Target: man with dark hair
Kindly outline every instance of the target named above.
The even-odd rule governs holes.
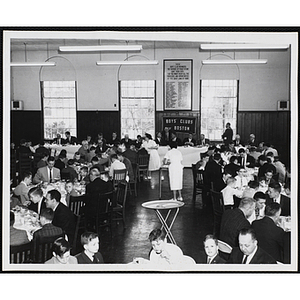
[[[242,167],[254,168],[255,166],[255,160],[252,156],[248,155],[247,154],[244,148],[240,148],[238,151],[239,155],[238,160],[239,165]]]
[[[14,192],[13,190],[14,195],[20,197],[21,204],[26,206],[30,204],[29,198],[28,195],[29,187],[27,187],[31,184],[32,180],[32,173],[29,171],[24,171],[22,175],[22,180],[19,184],[19,185],[15,187]]]
[[[33,237],[33,239],[40,239],[48,237],[56,237],[60,235],[63,236],[63,230],[59,227],[54,226],[52,223],[54,216],[54,211],[50,208],[43,208],[40,214],[40,223],[42,226],[42,228],[34,232]]]
[[[238,157],[234,155],[232,156],[231,156],[229,160],[229,164],[225,165],[224,170],[225,172],[230,173],[232,177],[235,177],[237,175],[240,168],[240,166],[238,162]]]
[[[66,131],[65,134],[66,137],[64,141],[64,144],[70,144],[72,145],[77,144],[77,138],[75,136],[71,136],[70,131]]]
[[[24,244],[29,243],[29,240],[26,232],[27,231],[14,228],[13,226],[15,222],[15,217],[13,212],[10,212],[10,246],[18,246]]]
[[[61,193],[57,190],[51,190],[47,193],[46,200],[46,206],[47,208],[51,208],[54,212],[54,217],[52,223],[55,226],[59,227],[67,234],[69,242],[72,243],[74,238],[75,228],[75,220],[74,215],[70,209],[66,206],[60,202],[61,198]]]
[[[41,152],[43,153],[39,153],[38,156],[39,160],[36,165],[36,168],[39,169],[39,168],[47,166],[47,161],[49,156],[48,152]]]
[[[42,140],[39,142],[39,146],[35,151],[35,153],[38,154],[47,153],[49,157],[50,153],[50,150],[44,146],[45,144],[44,140]]]
[[[268,163],[267,157],[264,155],[260,155],[258,158],[259,169],[258,173],[258,177],[263,177],[265,174],[267,169],[271,169],[273,172],[274,175],[276,173],[276,169],[275,166],[270,163]]]
[[[233,134],[233,129],[232,131],[231,125],[230,123],[226,123],[226,128],[223,134],[222,133],[222,138],[225,145],[228,146],[229,142],[233,141],[232,140]]]
[[[290,198],[282,194],[281,193],[281,188],[282,190],[280,183],[276,182],[271,182],[273,183],[270,183],[268,188],[266,202],[267,205],[273,202],[276,202],[280,204],[281,210],[281,215],[284,216],[289,216],[291,215],[290,204]]]
[[[272,258],[269,254],[259,247],[258,248],[258,243],[255,232],[252,228],[245,228],[240,230],[238,237],[239,247],[233,248],[232,252],[229,258],[228,263],[237,264],[276,264],[276,260]]]
[[[220,163],[221,163],[221,157],[220,153],[216,153],[213,155],[213,159],[209,160],[206,165],[204,173],[206,178],[206,182],[210,185],[216,181],[222,178],[222,167]]]
[[[59,169],[54,167],[55,162],[55,158],[53,156],[49,156],[47,162],[47,166],[43,167],[38,169],[33,179],[33,183],[38,184],[36,183],[46,182],[50,183],[51,182],[59,181],[61,178],[60,171]]]
[[[238,208],[227,210],[224,212],[221,220],[220,233],[219,239],[227,243],[232,247],[238,247],[238,237],[239,231],[243,228],[250,228],[250,224],[247,219],[251,216],[255,208],[255,203],[254,199],[250,198],[242,198]]]
[[[265,211],[265,216],[262,220],[257,220],[252,223],[252,227],[255,231],[257,235],[257,239],[259,243],[259,246],[263,249],[269,254],[277,261],[283,262],[284,237],[284,230],[277,225],[279,221],[281,211],[280,204],[274,202],[266,206]]]
[[[40,214],[41,210],[45,208],[46,208],[46,199],[43,195],[43,190],[38,186],[39,187],[34,187],[29,190],[28,195],[31,202],[31,203],[28,207],[29,209],[34,211],[39,214]]]
[[[76,179],[78,179],[78,174],[75,169],[74,159],[70,159],[69,158],[67,167],[62,169],[61,174],[62,179],[64,179],[69,180],[73,182]]]

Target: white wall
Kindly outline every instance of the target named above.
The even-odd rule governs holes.
[[[54,51],[48,52],[49,56],[62,56],[70,62],[63,66],[58,63],[61,67],[55,75],[55,67],[43,68],[40,78],[40,68],[20,67],[14,67],[11,72],[12,80],[11,84],[13,100],[24,100],[24,110],[41,110],[39,81],[47,79],[70,78],[74,77],[77,81],[78,91],[78,110],[118,110],[118,80],[133,79],[155,79],[157,88],[157,100],[156,107],[157,111],[163,111],[163,59],[193,59],[193,95],[192,106],[194,111],[199,110],[199,88],[200,78],[206,79],[233,78],[239,79],[239,111],[276,110],[278,100],[289,100],[289,69],[290,55],[288,50],[243,52],[235,53],[229,51],[225,54],[237,59],[242,58],[264,58],[268,58],[268,63],[264,65],[216,66],[202,66],[201,60],[210,57],[210,52],[200,52],[199,48],[175,49],[155,49],[155,59],[159,60],[159,65],[149,66],[122,66],[118,72],[119,66],[96,66],[96,60],[124,60],[126,56],[122,54],[115,54],[111,55],[105,54],[91,54],[67,54],[61,55]],[[27,51],[27,61],[43,61],[47,59],[46,51]],[[24,61],[24,51],[12,52],[12,61]],[[150,59],[154,59],[154,50],[143,50],[142,54]],[[51,61],[64,61],[54,57]]]

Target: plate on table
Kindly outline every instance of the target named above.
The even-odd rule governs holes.
[[[154,209],[165,209],[178,208],[183,206],[184,204],[184,202],[173,200],[153,200],[155,201],[150,201],[143,203],[142,202],[142,206],[145,208]]]

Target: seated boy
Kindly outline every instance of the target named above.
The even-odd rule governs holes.
[[[100,252],[99,251],[99,238],[97,233],[90,232],[86,232],[81,235],[81,243],[84,249],[80,254],[76,255],[77,260],[79,265],[80,264],[99,264],[104,263],[103,258]]]
[[[74,189],[74,185],[72,181],[67,181],[65,185],[66,195],[66,203],[69,208],[70,195],[71,196],[72,196],[76,197],[80,195],[78,191]]]
[[[218,240],[212,235],[206,235],[206,236],[203,242],[204,246],[205,254],[206,252],[207,258],[206,263],[209,264],[217,264],[226,263],[226,261],[222,258],[219,256],[218,249]]]
[[[238,189],[235,188],[236,183],[236,179],[231,177],[229,177],[226,182],[226,184],[227,184],[225,188],[221,190],[222,196],[223,194],[224,205],[225,209],[232,209],[234,206],[234,200],[233,196],[240,198],[242,197],[242,191]]]

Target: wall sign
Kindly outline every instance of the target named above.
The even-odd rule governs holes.
[[[192,110],[192,60],[190,59],[182,60],[164,60],[164,110]]]
[[[195,133],[196,131],[196,125],[195,127],[196,122],[196,118],[194,117],[183,117],[171,116],[169,117],[163,117],[163,128],[168,127],[171,131],[180,132],[191,133]]]

